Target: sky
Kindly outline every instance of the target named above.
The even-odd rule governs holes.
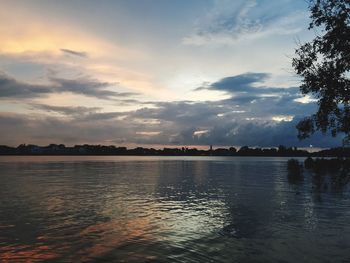
[[[295,126],[300,119],[313,113],[318,108],[315,99],[299,94],[300,79],[294,73],[291,62],[298,44],[313,39],[315,32],[307,30],[309,19],[307,2],[303,0],[171,0],[83,1],[0,0],[0,144],[15,146],[22,143],[45,145],[50,143],[77,144],[95,144],[133,146],[231,146],[273,147],[280,145],[303,147],[332,147],[341,145],[341,139],[318,133],[303,141],[298,140]]]

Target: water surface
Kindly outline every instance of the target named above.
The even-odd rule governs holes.
[[[287,158],[243,157],[72,157],[0,157],[0,262],[350,262],[350,201],[349,186],[336,184],[326,177],[316,177],[308,173],[304,173],[304,180],[294,180],[288,177],[286,166]]]

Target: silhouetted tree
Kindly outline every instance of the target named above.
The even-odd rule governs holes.
[[[297,74],[302,77],[302,84],[300,88],[301,92],[306,95],[309,94],[314,96],[318,102],[318,109],[316,113],[300,121],[297,126],[299,139],[303,139],[309,136],[317,130],[324,132],[330,131],[333,137],[340,133],[345,133],[344,142],[350,142],[350,76],[349,72],[350,68],[350,0],[310,0],[311,22],[308,29],[319,29],[320,31],[313,40],[299,47],[296,51],[296,56],[293,60],[293,66]]]

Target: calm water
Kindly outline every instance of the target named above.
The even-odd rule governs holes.
[[[0,157],[0,262],[295,262],[350,262],[350,193],[348,185],[333,184],[326,178],[316,178],[306,172],[304,181],[288,181],[285,158],[219,157]]]

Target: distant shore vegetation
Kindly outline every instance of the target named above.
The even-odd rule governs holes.
[[[112,145],[107,146],[103,145],[91,145],[87,144],[81,145],[77,145],[69,147],[62,144],[52,144],[45,146],[41,146],[30,144],[22,144],[17,147],[13,147],[2,145],[0,145],[0,155],[128,155],[151,156],[275,156],[298,157],[350,157],[350,147],[343,147],[326,149],[311,153],[305,150],[294,147],[286,147],[282,145],[270,148],[251,148],[247,146],[243,146],[238,149],[234,147],[224,148],[216,148],[214,149],[211,147],[206,150],[185,147],[177,148],[165,148],[161,149],[138,147],[130,149],[126,147],[120,147]]]

